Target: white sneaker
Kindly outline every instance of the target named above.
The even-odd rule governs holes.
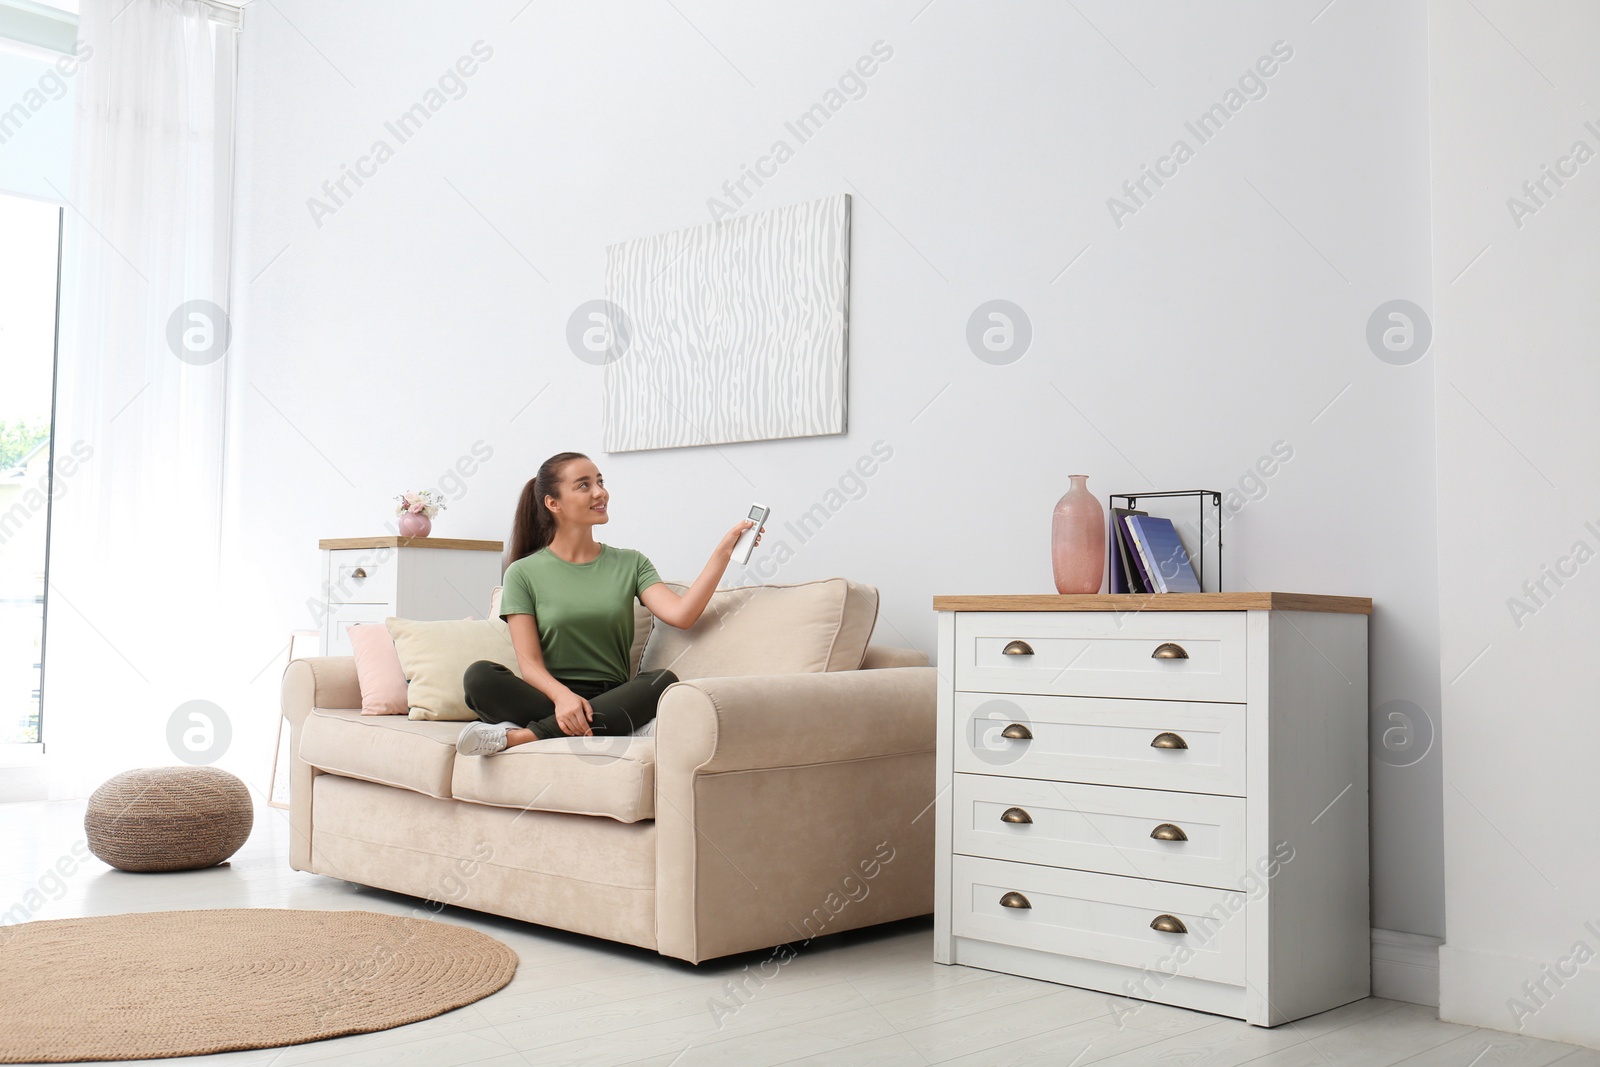
[[[499,753],[507,749],[507,731],[515,725],[508,722],[493,724],[480,721],[468,724],[457,737],[456,746],[458,753],[465,755],[478,755],[485,756]]]

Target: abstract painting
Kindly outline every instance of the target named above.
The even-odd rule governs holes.
[[[606,266],[606,292],[616,340],[616,356],[605,363],[603,446],[606,453],[845,433],[846,429],[850,197],[839,195],[608,246]]]

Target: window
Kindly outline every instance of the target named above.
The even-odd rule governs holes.
[[[46,608],[47,534],[51,494],[60,491],[51,478],[57,296],[63,211],[57,205],[0,194],[0,744],[36,744],[42,740],[42,688],[44,664],[44,615]]]

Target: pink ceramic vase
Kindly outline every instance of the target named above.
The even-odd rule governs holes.
[[[1091,594],[1100,592],[1106,560],[1106,539],[1105,512],[1100,502],[1087,488],[1087,475],[1070,475],[1070,489],[1059,499],[1053,514],[1051,544],[1054,579],[1058,594]]]
[[[424,538],[430,535],[431,529],[431,519],[425,514],[408,512],[400,516],[398,526],[399,536],[413,538]]]

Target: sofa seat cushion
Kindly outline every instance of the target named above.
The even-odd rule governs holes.
[[[616,737],[564,737],[524,743],[492,756],[457,756],[452,780],[453,796],[467,802],[509,808],[608,816],[624,823],[654,819],[655,743],[654,736],[620,736]]]
[[[439,798],[450,799],[452,774],[456,757],[455,741],[463,728],[463,723],[415,721],[395,716],[362,716],[360,709],[313,709],[302,727],[299,753],[302,760],[327,773],[399,787]]]

